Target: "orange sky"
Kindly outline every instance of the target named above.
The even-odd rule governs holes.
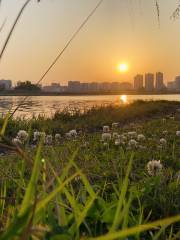
[[[121,81],[126,80],[131,81],[133,76],[137,73],[164,71],[166,81],[173,80],[176,75],[180,75],[180,46],[179,42],[180,36],[180,18],[174,21],[170,19],[172,13],[178,5],[178,0],[159,0],[160,8],[160,18],[161,24],[159,29],[158,25],[157,14],[154,0],[105,0],[103,4],[78,36],[53,69],[43,81],[44,85],[53,82],[59,82],[63,84],[70,80],[91,81]],[[36,82],[60,50],[96,4],[98,0],[42,0],[39,4],[35,0],[30,4],[24,13],[18,25],[2,60],[0,64],[0,78],[12,79],[14,84],[19,80],[29,80]],[[6,17],[7,21],[5,27],[1,33],[0,38],[1,46],[17,12],[25,0],[4,0],[1,7],[0,22],[1,24]],[[117,70],[117,64],[124,61],[128,62],[130,67],[128,74],[120,74]]]

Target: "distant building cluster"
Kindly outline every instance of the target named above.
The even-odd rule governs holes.
[[[161,91],[166,89],[166,87],[164,83],[164,80],[163,73],[159,72],[157,72],[155,76],[153,73],[146,73],[145,76],[139,74],[134,77],[134,90],[138,91],[141,90],[145,90],[146,92]]]
[[[41,89],[45,92],[53,92],[60,93],[64,92],[71,93],[87,93],[104,92],[108,92],[129,91],[140,91],[149,92],[158,91],[162,91],[167,89],[164,83],[164,78],[163,73],[159,72],[158,71],[155,75],[152,73],[148,73],[144,76],[140,74],[137,74],[134,78],[134,84],[132,84],[128,82],[96,82],[84,83],[86,82],[81,83],[80,81],[69,81],[67,86],[62,86],[58,83],[53,83],[49,86],[45,86]]]
[[[120,90],[126,91],[133,90],[133,87],[131,83],[127,82],[107,82],[97,83],[99,82],[82,83],[79,81],[69,81],[67,86],[61,86],[60,84],[54,83],[53,83],[49,86],[45,86],[41,89],[45,92],[57,92],[78,93],[86,93],[93,92],[91,93],[98,92],[103,92],[118,91],[122,91]]]
[[[12,81],[10,80],[1,79],[0,82],[0,90],[11,90],[12,86]]]
[[[167,85],[168,90],[173,91],[180,91],[180,76],[177,76],[175,79],[175,81],[168,82]]]
[[[164,82],[164,76],[162,72],[157,72],[156,74],[150,73],[146,73],[145,75],[141,74],[137,74],[134,78],[133,84],[126,82],[87,82],[73,81],[69,81],[67,85],[65,86],[60,85],[60,83],[52,83],[51,85],[45,86],[38,85],[39,89],[46,93],[83,93],[105,93],[125,91],[131,91],[147,93],[158,92],[180,92],[180,76],[176,76],[174,81],[167,82],[167,87]],[[0,79],[0,91],[16,90],[18,86],[19,87],[24,83],[28,84],[28,86],[33,85],[30,81],[22,82],[17,82],[17,86],[13,88],[12,85],[12,81],[10,80]]]

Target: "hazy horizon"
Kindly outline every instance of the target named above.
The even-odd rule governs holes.
[[[137,73],[153,72],[162,71],[165,76],[165,81],[169,81],[174,80],[175,75],[180,75],[179,62],[180,48],[179,44],[180,33],[179,29],[180,25],[180,18],[174,21],[169,18],[178,5],[178,0],[159,0],[160,10],[160,27],[159,27],[155,1],[137,0],[105,0],[101,7],[100,7],[52,70],[43,81],[43,85],[47,85],[52,82],[58,82],[64,85],[70,80],[78,80],[82,82],[103,81],[131,81]],[[46,69],[74,32],[97,3],[97,0],[76,0],[76,3],[72,0],[42,0],[39,4],[35,1],[32,1],[24,13],[16,29],[5,53],[0,66],[0,78],[10,79],[15,82],[29,80],[35,83]],[[7,19],[4,29],[0,34],[1,39],[0,42],[1,46],[10,27],[18,11],[24,2],[23,0],[7,0],[2,2],[0,10],[0,26],[6,17]],[[129,71],[125,74],[120,74],[117,70],[117,65],[125,60],[129,65]]]

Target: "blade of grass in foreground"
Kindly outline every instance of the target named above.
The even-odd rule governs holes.
[[[2,137],[5,133],[8,122],[9,118],[9,116],[11,115],[7,114],[4,120],[0,133],[0,134]]]
[[[43,208],[52,200],[56,197],[57,194],[63,190],[64,186],[65,186],[69,183],[76,177],[80,174],[80,172],[76,172],[75,174],[65,180],[62,184],[57,186],[50,194],[43,199],[39,201],[37,205],[36,212],[35,212],[36,214]]]
[[[121,193],[120,194],[118,203],[114,219],[112,226],[110,230],[110,232],[112,232],[118,229],[118,228],[120,224],[121,218],[122,220],[121,212],[123,205],[124,200],[125,202],[125,198],[127,191],[128,187],[129,175],[131,170],[133,157],[133,154],[132,154],[129,162],[126,174],[124,181],[122,185]]]
[[[93,238],[89,238],[89,240],[113,240],[119,238],[127,237],[131,235],[132,235],[149,230],[154,228],[157,227],[161,226],[161,227],[170,225],[176,222],[179,222],[180,220],[180,215],[178,215],[176,216],[160,220],[155,221],[150,223],[145,224],[123,230],[111,233],[106,234],[106,235]]]
[[[41,145],[39,145],[38,148],[36,155],[35,161],[32,174],[28,186],[26,190],[25,196],[23,200],[19,214],[21,215],[24,214],[27,209],[32,202],[33,199],[35,194],[36,185],[38,180],[40,168],[40,163]]]

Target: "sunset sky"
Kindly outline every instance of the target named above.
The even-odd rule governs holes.
[[[79,34],[70,47],[43,81],[43,86],[52,82],[59,82],[64,85],[70,80],[79,80],[83,82],[94,81],[121,81],[126,80],[131,81],[136,73],[163,71],[167,81],[173,80],[176,75],[180,75],[180,18],[175,21],[169,18],[176,8],[179,2],[178,0],[159,0],[160,10],[160,26],[159,28],[156,8],[154,0],[104,0],[104,2],[87,24]],[[98,0],[43,0],[39,3],[33,0],[26,9],[17,27],[0,64],[0,78],[12,79],[14,84],[19,80],[30,80],[35,83],[47,68],[52,61],[63,47],[67,41],[98,2]],[[24,0],[2,0],[2,5],[0,9],[0,23],[7,19],[4,29],[0,34],[0,46],[2,46],[6,35]],[[117,65],[122,62],[127,62],[129,65],[129,70],[127,74],[122,74],[117,71]]]

